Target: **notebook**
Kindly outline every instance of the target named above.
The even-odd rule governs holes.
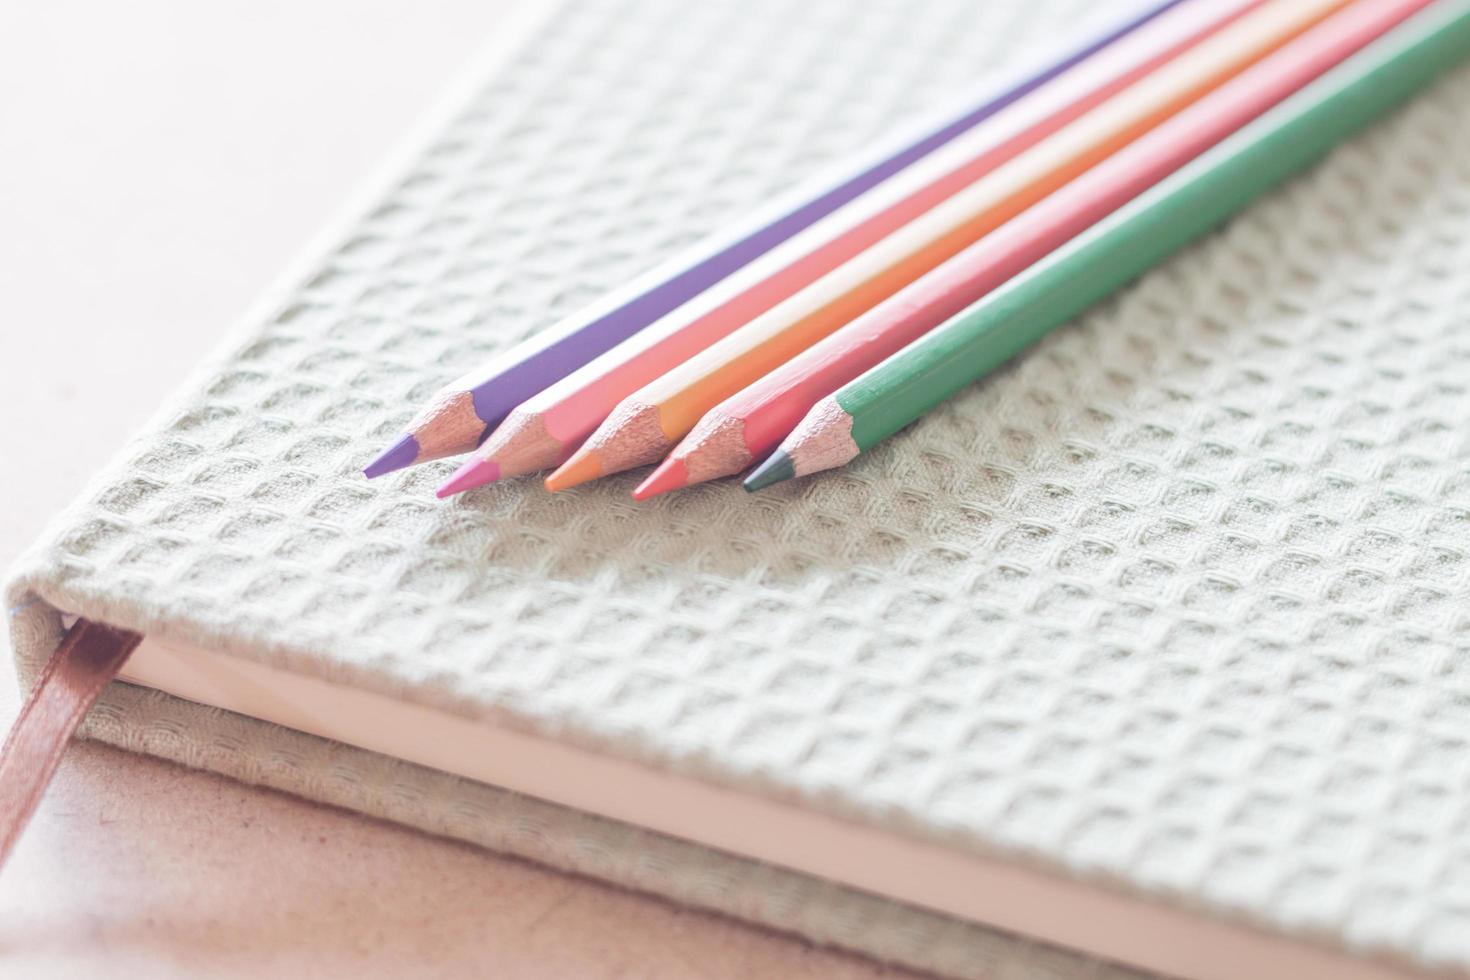
[[[636,472],[555,496],[516,480],[443,504],[432,497],[452,461],[365,483],[358,470],[435,387],[1004,63],[1078,26],[1094,6],[1075,0],[893,2],[568,0],[435,119],[384,179],[22,559],[8,590],[13,647],[29,680],[75,615],[144,633],[146,641],[85,723],[89,737],[494,848],[944,975],[1413,978],[1470,968],[1470,852],[1464,842],[1470,631],[1470,373],[1470,131],[1463,124],[1470,72],[1460,71],[1313,171],[846,470],[750,496],[729,480],[635,505]]]

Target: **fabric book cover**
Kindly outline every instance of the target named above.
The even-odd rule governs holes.
[[[386,178],[24,557],[9,586],[11,631],[23,678],[32,678],[75,615],[144,633],[145,647],[85,723],[85,735],[952,976],[1135,976],[1134,968],[1204,977],[1406,977],[1470,971],[1470,334],[1470,73],[1462,69],[1301,178],[849,468],[754,495],[724,480],[637,504],[634,472],[552,496],[534,479],[504,482],[444,503],[433,497],[452,460],[365,482],[359,470],[436,387],[1008,62],[1060,38],[1098,12],[1079,0],[869,2],[568,0],[430,126]]]

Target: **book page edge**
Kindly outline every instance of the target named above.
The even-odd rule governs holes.
[[[123,681],[636,826],[853,887],[869,893],[1146,969],[1202,980],[1406,980],[1415,975],[1379,961],[1355,957],[1252,927],[1108,891],[1087,883],[905,837],[777,801],[748,794],[367,691],[196,648],[146,637],[120,675]]]

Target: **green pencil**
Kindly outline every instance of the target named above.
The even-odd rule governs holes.
[[[1339,142],[1367,127],[1470,54],[1470,0],[1455,0],[1435,5],[1349,60],[939,327],[817,403],[778,449],[745,480],[746,490],[757,490],[781,481],[841,466],[869,449],[1178,250],[1220,225],[1261,195],[1320,160]]]

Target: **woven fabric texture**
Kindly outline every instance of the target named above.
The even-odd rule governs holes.
[[[51,649],[60,609],[560,739],[667,769],[1309,939],[1429,966],[1470,967],[1470,734],[1470,276],[1470,72],[1460,72],[1319,167],[849,469],[754,496],[727,481],[635,505],[632,474],[552,497],[531,480],[494,486],[447,504],[431,497],[450,462],[367,483],[357,471],[435,387],[1027,47],[1073,26],[1081,0],[903,2],[575,0],[448,124],[304,279],[146,433],[25,559],[11,588],[18,653],[28,668]],[[994,978],[1000,968],[1088,975],[1103,968],[979,929],[154,694],[117,686],[88,728],[107,740],[749,916],[933,970]]]

